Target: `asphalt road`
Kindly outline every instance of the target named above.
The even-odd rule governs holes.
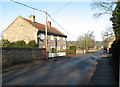
[[[70,58],[66,58],[58,60],[54,62],[51,62],[46,64],[42,64],[30,67],[28,67],[12,71],[2,73],[2,85],[88,85],[90,81],[91,76],[93,73],[96,66],[97,60],[101,56],[102,52],[98,52],[94,53],[89,53],[82,55],[71,56]]]

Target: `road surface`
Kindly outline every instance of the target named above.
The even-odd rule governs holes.
[[[2,85],[88,85],[90,81],[92,75],[96,66],[97,59],[101,57],[102,52],[98,52],[94,53],[89,53],[82,55],[71,56],[70,58],[66,58],[58,60],[54,62],[51,62],[46,64],[42,64],[30,67],[28,67],[11,71],[7,72],[4,72],[2,75],[3,77],[2,82],[3,80]]]

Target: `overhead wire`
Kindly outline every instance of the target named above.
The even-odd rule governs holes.
[[[46,13],[45,12],[45,11],[38,9],[35,8],[27,5],[25,4],[20,3],[13,0],[9,0],[11,1],[18,4],[22,5],[31,9],[32,9]]]
[[[57,10],[50,15],[52,15],[56,13],[61,10],[67,6],[71,3],[72,3],[73,0],[72,0],[66,4]]]
[[[72,0],[60,8],[55,11],[51,14],[49,15],[54,15],[55,14],[67,6],[71,3],[72,3],[73,0]],[[45,18],[40,19],[43,20]]]
[[[11,1],[18,4],[22,5],[31,9],[45,13],[46,13],[45,11],[38,9],[35,8],[22,3],[12,0],[9,1]],[[52,18],[50,14],[47,13],[48,16],[55,22],[58,26],[70,35],[75,38],[77,38],[71,34],[66,30],[58,23]],[[73,0],[67,4],[63,7],[61,8],[62,9],[73,1]],[[58,13],[58,10],[53,13],[54,15],[57,11]],[[60,10],[60,9],[59,9],[59,10]]]
[[[61,26],[61,30],[62,29],[70,35],[75,38],[77,38],[71,34],[66,30],[58,23],[48,14],[48,15],[60,28]]]

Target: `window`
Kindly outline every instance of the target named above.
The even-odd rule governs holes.
[[[51,48],[53,48],[52,45]]]
[[[51,46],[51,48],[55,48],[55,46]]]
[[[66,50],[66,46],[63,46],[63,49]]]
[[[44,39],[44,34],[42,32],[40,35],[41,39]]]
[[[61,37],[57,36],[57,40],[60,40],[60,38]]]
[[[63,41],[65,41],[65,37],[63,37]]]
[[[57,51],[60,50],[60,46],[57,46]]]
[[[45,48],[45,46],[42,47]]]
[[[51,36],[51,40],[54,40],[54,36],[52,34]]]

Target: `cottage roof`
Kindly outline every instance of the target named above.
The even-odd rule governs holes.
[[[38,31],[45,32],[45,25],[37,22],[32,22],[32,21],[25,18],[22,18],[31,24],[36,28],[40,30]],[[53,27],[49,27],[47,28],[48,30],[47,29],[48,33],[58,35],[67,37],[67,36],[60,32],[60,31]]]

